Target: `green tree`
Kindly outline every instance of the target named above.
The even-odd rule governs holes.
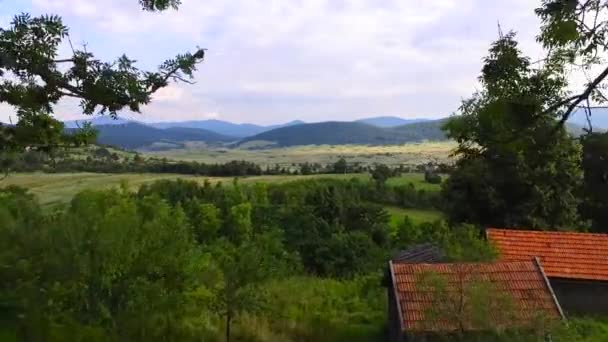
[[[342,174],[344,174],[348,172],[348,166],[347,161],[343,158],[341,158],[333,164],[333,173]]]
[[[69,39],[69,32],[59,16],[53,15],[32,16],[24,13],[16,16],[7,28],[0,28],[0,92],[0,103],[5,103],[14,107],[19,123],[15,126],[0,126],[0,153],[4,155],[11,151],[21,151],[26,147],[50,148],[60,143],[82,143],[81,138],[92,139],[90,125],[79,136],[58,138],[63,129],[62,125],[52,117],[53,107],[62,97],[79,98],[83,113],[91,115],[97,112],[115,117],[119,111],[125,108],[138,112],[141,105],[149,103],[154,92],[168,85],[170,81],[188,81],[196,69],[196,64],[204,59],[204,50],[200,49],[194,53],[181,54],[162,63],[156,72],[141,71],[135,67],[135,61],[123,55],[113,62],[102,62],[86,49],[73,49],[72,56],[58,56],[59,45]],[[153,11],[178,7],[180,0],[140,0],[143,9]]]
[[[546,60],[566,62],[571,65],[574,72],[578,71],[581,77],[587,78],[588,82],[580,92],[573,94],[565,94],[551,103],[545,111],[550,112],[559,109],[560,123],[565,123],[572,113],[581,107],[585,107],[585,113],[590,120],[591,114],[591,103],[605,103],[608,99],[604,92],[606,85],[605,81],[608,76],[608,68],[602,54],[608,50],[608,0],[587,0],[583,1],[569,0],[542,0],[541,6],[535,10],[541,21],[541,32],[538,39],[549,52]],[[596,74],[590,75],[595,65],[600,71]]]
[[[555,228],[572,228],[578,225],[577,207],[579,202],[577,195],[581,179],[580,162],[580,147],[557,122],[558,111],[547,112],[545,108],[563,96],[565,84],[561,63],[552,63],[538,69],[532,69],[529,60],[521,55],[512,32],[493,43],[485,60],[480,80],[484,89],[464,102],[460,109],[460,115],[452,117],[444,127],[449,137],[459,142],[454,154],[460,157],[451,176],[443,185],[443,193],[447,214],[452,221],[504,227]]]
[[[227,223],[227,231],[228,235],[233,241],[238,242],[246,240],[251,237],[253,231],[251,217],[251,213],[252,207],[250,203],[243,203],[231,207],[229,213]]]
[[[608,232],[608,133],[594,133],[583,137],[583,160],[582,162],[584,174],[583,199],[581,207],[581,213],[583,218],[591,220],[591,226],[593,231],[600,232]]]
[[[387,166],[383,164],[379,164],[375,166],[371,172],[372,179],[376,182],[377,187],[379,188],[383,187],[387,180],[391,177],[393,173],[391,169]]]
[[[97,192],[83,192],[75,197],[68,209],[43,217],[28,210],[37,207],[32,200],[19,193],[6,194],[4,190],[0,195],[1,208],[0,215],[2,233],[0,243],[5,248],[0,255],[2,277],[7,283],[0,294],[2,301],[11,303],[12,310],[17,316],[15,321],[23,340],[72,340],[77,332],[84,332],[93,329],[106,338],[137,340],[179,339],[187,292],[195,286],[198,269],[192,265],[197,256],[191,230],[184,214],[179,207],[172,208],[159,198],[149,197],[137,201],[126,192],[111,191]]]
[[[209,242],[218,237],[218,234],[221,228],[222,223],[220,210],[212,203],[205,203],[197,206],[196,210],[192,215],[191,221],[192,220],[195,236],[198,242],[201,243]]]
[[[264,306],[264,288],[262,284],[284,273],[291,262],[285,252],[280,239],[275,233],[268,233],[255,236],[238,244],[228,242],[214,246],[211,253],[215,262],[215,270],[218,274],[218,281],[209,285],[213,293],[212,306],[215,312],[225,319],[225,340],[230,342],[232,334],[231,330],[233,321],[242,313],[262,310]]]

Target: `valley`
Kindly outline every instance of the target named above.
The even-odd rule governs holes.
[[[447,140],[442,142],[434,142],[412,143],[400,145],[375,146],[365,145],[311,145],[276,148],[257,149],[246,146],[239,148],[230,148],[209,146],[192,143],[187,143],[184,148],[142,152],[146,156],[207,163],[224,163],[234,160],[243,160],[252,162],[264,167],[278,165],[285,167],[306,162],[310,163],[329,164],[343,158],[349,163],[356,163],[366,166],[371,166],[375,164],[383,164],[391,166],[407,165],[414,166],[430,162],[441,163],[449,163],[451,150],[457,145],[453,142]]]

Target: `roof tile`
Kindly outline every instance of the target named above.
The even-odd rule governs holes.
[[[561,318],[561,311],[555,300],[538,264],[532,260],[522,261],[488,263],[426,264],[392,263],[391,272],[395,286],[395,294],[401,308],[402,326],[408,332],[442,332],[459,330],[461,326],[468,330],[476,330],[490,327],[511,327],[529,324],[539,313],[549,318]],[[490,317],[483,317],[482,323],[475,320],[472,302],[480,299],[471,294],[472,285],[487,283],[491,286],[490,296],[481,298],[483,308],[490,308],[487,313]],[[464,303],[456,318],[453,312],[449,313],[443,306],[461,302]],[[499,305],[506,303],[499,298],[505,298],[514,310],[506,310]],[[433,274],[439,276],[428,282],[423,279],[426,274]],[[440,279],[441,286],[436,285],[435,279]],[[482,328],[479,324],[485,324]]]
[[[486,232],[488,240],[495,244],[499,251],[501,260],[508,261],[523,261],[538,257],[547,276],[574,279],[597,280],[608,280],[608,234],[547,231],[533,231],[525,230],[488,228]]]

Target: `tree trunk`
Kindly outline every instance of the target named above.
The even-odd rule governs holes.
[[[226,323],[225,332],[226,342],[230,342],[231,328],[231,323],[232,317],[231,313],[228,313],[226,316]]]

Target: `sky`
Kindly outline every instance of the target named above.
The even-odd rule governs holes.
[[[206,59],[195,74],[196,84],[173,84],[154,95],[152,103],[142,108],[142,114],[120,113],[124,116],[148,122],[217,119],[262,124],[280,123],[298,119],[309,122],[332,120],[349,120],[373,116],[389,115],[407,118],[439,118],[452,114],[462,101],[475,91],[482,61],[492,41],[498,38],[498,22],[504,31],[516,30],[523,51],[534,60],[542,57],[542,50],[535,41],[540,22],[533,12],[541,1],[527,0],[252,0],[183,0],[179,10],[154,13],[141,11],[137,0],[0,0],[0,27],[6,27],[15,13],[59,14],[69,28],[73,43],[78,47],[84,45],[101,60],[112,60],[123,54],[137,60],[140,69],[154,69],[163,61],[185,51],[195,51],[197,47],[208,49]],[[62,120],[83,118],[76,101],[63,100],[55,107],[55,115]],[[12,108],[0,104],[0,122],[14,116]],[[69,48],[66,43],[61,49],[63,56],[69,56]]]

